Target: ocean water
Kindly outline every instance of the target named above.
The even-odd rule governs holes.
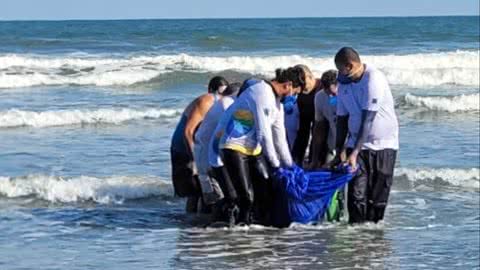
[[[210,20],[134,20],[124,21],[0,22],[0,195],[0,269],[480,269],[480,134],[479,51],[480,33],[478,17],[420,17],[416,18],[349,18]],[[218,73],[233,81],[240,81],[252,75],[273,76],[274,69],[301,63],[309,65],[316,75],[334,67],[333,56],[341,46],[352,46],[358,49],[364,62],[376,66],[385,73],[391,85],[400,122],[400,148],[393,188],[384,223],[350,226],[346,224],[294,225],[282,230],[259,226],[205,229],[206,216],[184,214],[184,199],[174,198],[170,177],[169,144],[171,135],[183,109],[193,98],[205,92],[208,79]]]

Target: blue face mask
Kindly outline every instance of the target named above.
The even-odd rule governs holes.
[[[329,104],[333,106],[336,106],[337,104],[337,96],[329,96]]]
[[[283,104],[285,113],[290,114],[294,111],[294,107],[296,106],[297,96],[298,95],[290,95],[281,99],[281,103]]]
[[[352,78],[346,75],[340,74],[340,72],[337,76],[337,81],[342,84],[349,84],[353,82]]]

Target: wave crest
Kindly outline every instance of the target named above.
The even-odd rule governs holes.
[[[395,168],[395,177],[406,177],[407,180],[411,182],[424,181],[430,182],[435,181],[440,181],[448,184],[454,186],[478,189],[480,189],[480,171],[478,168],[464,169],[438,168],[439,169],[431,168]]]
[[[437,96],[433,97],[418,96],[408,93],[404,99],[406,104],[412,106],[416,107],[425,108],[429,110],[440,111],[454,112],[471,111],[480,111],[480,94],[464,94],[456,96],[441,97]]]
[[[326,70],[334,68],[332,57],[312,57],[295,55],[281,56],[236,56],[220,57],[198,56],[183,54],[177,55],[139,56],[128,58],[107,58],[100,56],[90,56],[81,58],[56,56],[52,57],[45,57],[30,55],[6,55],[0,56],[0,88],[8,88],[25,87],[41,85],[60,85],[69,84],[107,86],[118,85],[125,86],[150,81],[161,74],[175,72],[218,72],[228,70],[234,70],[244,73],[256,74],[264,76],[272,76],[275,69],[279,67],[285,67],[301,63],[310,66],[318,77]],[[415,86],[432,86],[448,84],[471,86],[478,86],[480,81],[479,66],[479,51],[459,51],[455,52],[401,55],[370,55],[362,56],[366,63],[372,64],[383,70],[391,84]]]
[[[68,178],[56,176],[33,175],[18,177],[0,177],[0,196],[5,196],[11,198],[30,196],[52,202],[57,202],[68,203],[75,202],[92,201],[103,204],[116,203],[121,203],[126,200],[133,199],[140,199],[155,196],[173,196],[173,187],[170,181],[166,181],[154,176],[114,176],[102,178],[96,177],[84,176]],[[438,181],[443,184],[466,188],[480,189],[480,171],[478,168],[464,169],[452,169],[444,168],[440,169],[430,168],[395,168],[395,178],[403,178],[410,182],[425,182],[429,183]]]
[[[156,177],[143,177],[123,176],[104,178],[100,178],[84,176],[73,178],[65,178],[52,176],[32,175],[22,177],[0,177],[0,194],[12,198],[26,196],[34,196],[41,199],[53,202],[62,202],[64,203],[86,201],[90,200],[99,203],[121,203],[125,200],[130,199],[136,199],[154,196],[167,195],[173,194],[173,192],[171,184]]]
[[[122,109],[74,110],[36,112],[13,109],[5,112],[0,112],[0,128],[17,127],[25,126],[40,127],[60,126],[67,125],[105,123],[116,124],[127,121],[148,118],[154,119],[163,118],[172,118],[181,114],[181,110],[175,109],[158,109],[136,110],[124,108]]]

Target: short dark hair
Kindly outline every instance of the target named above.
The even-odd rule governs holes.
[[[360,57],[357,51],[350,47],[344,47],[340,49],[335,56],[335,63],[338,64],[346,64],[352,62],[361,63]]]
[[[235,83],[230,83],[225,90],[221,93],[219,93],[223,96],[236,96],[238,93],[242,84],[238,82],[233,82]]]
[[[321,81],[323,88],[326,88],[330,86],[331,85],[336,85],[337,83],[337,71],[335,70],[328,70],[322,74],[320,81]]]
[[[302,68],[297,66],[298,67],[290,67],[286,69],[283,69],[279,68],[274,71],[276,75],[274,80],[280,83],[291,82],[292,82],[292,86],[295,88],[300,87],[302,90],[305,89],[305,76],[306,76],[305,72]]]
[[[224,77],[220,76],[215,76],[209,81],[208,88],[208,92],[211,93],[217,93],[218,89],[223,86],[228,86],[228,82]]]

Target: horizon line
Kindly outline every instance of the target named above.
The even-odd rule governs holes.
[[[53,22],[72,21],[123,21],[146,20],[238,20],[261,19],[319,19],[326,18],[324,19],[343,18],[409,18],[418,18],[441,17],[479,17],[480,15],[457,14],[459,15],[411,15],[413,16],[405,15],[386,15],[354,16],[327,16],[317,17],[313,16],[295,17],[212,17],[208,18],[194,17],[187,18],[183,17],[161,18],[146,17],[144,18],[115,18],[99,19],[91,18],[55,19],[4,19],[0,18],[0,22],[18,22],[49,21]]]

